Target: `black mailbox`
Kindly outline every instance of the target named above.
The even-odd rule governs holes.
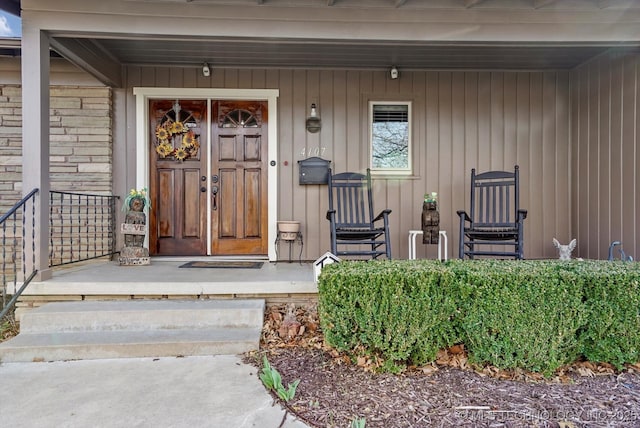
[[[303,185],[312,184],[327,184],[328,180],[329,168],[331,161],[316,157],[313,157],[298,161],[299,167],[299,184]]]

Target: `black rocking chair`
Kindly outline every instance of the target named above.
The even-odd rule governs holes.
[[[523,259],[523,222],[527,215],[527,210],[519,208],[519,168],[516,164],[514,172],[498,171],[491,171],[476,175],[475,168],[471,172],[471,198],[470,215],[461,210],[456,212],[460,218],[459,243],[459,258],[463,259],[465,255],[472,259],[476,256],[490,256],[508,258]],[[483,249],[477,249],[480,245]]]
[[[374,218],[370,172],[368,168],[366,175],[353,172],[348,172],[332,175],[330,169],[328,182],[329,198],[329,209],[326,217],[330,221],[331,243],[331,252],[337,256],[367,256],[375,259],[384,254],[387,259],[391,259],[391,251],[388,216],[392,211],[388,209],[384,210]],[[377,228],[374,223],[382,221]]]

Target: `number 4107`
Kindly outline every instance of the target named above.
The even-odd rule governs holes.
[[[307,149],[306,147],[302,149],[300,153],[301,157],[312,156],[323,156],[326,150],[326,147],[311,147]]]

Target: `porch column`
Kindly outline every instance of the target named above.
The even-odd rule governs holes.
[[[35,251],[29,244],[25,246],[26,273],[32,272],[33,267],[39,271],[36,280],[43,280],[51,277],[51,271],[49,267],[49,193],[50,187],[49,164],[49,138],[50,118],[49,109],[50,61],[48,36],[39,28],[31,28],[23,22],[22,37],[22,143],[22,192],[24,196],[35,188],[40,189],[36,199],[35,224]],[[28,221],[26,233],[31,233],[31,223]],[[35,252],[35,266],[33,259]]]

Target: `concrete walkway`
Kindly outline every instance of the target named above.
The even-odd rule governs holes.
[[[118,359],[90,360],[44,363],[5,363],[0,365],[0,425],[13,428],[28,427],[221,427],[228,428],[253,427],[278,428],[286,413],[279,404],[275,404],[257,376],[257,369],[243,363],[239,356],[207,356],[205,357]],[[289,413],[283,427],[292,428],[308,427]]]

